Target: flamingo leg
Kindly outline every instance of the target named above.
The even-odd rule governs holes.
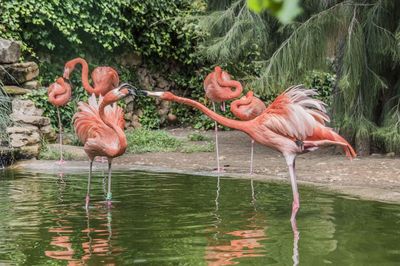
[[[106,198],[107,202],[107,205],[110,206],[111,206],[112,193],[111,192],[111,175],[112,171],[111,170],[111,162],[109,159],[108,166],[108,189]]]
[[[62,125],[60,113],[59,107],[57,107],[57,112],[59,127],[59,134],[60,144],[59,142],[60,150],[60,160],[56,163],[59,165],[61,165],[65,163],[65,161],[63,159],[63,149],[62,132]]]
[[[292,155],[285,155],[285,157],[289,170],[291,185],[292,186],[293,198],[292,208],[291,221],[294,221],[296,217],[298,210],[300,207],[299,195],[297,185],[295,169],[295,159],[296,155],[290,154]]]
[[[251,143],[251,154],[250,169],[250,175],[254,174],[253,173],[253,166],[254,150],[254,141],[252,138]]]
[[[87,188],[86,202],[85,206],[86,210],[88,210],[90,198],[90,190],[91,182],[92,170],[93,160],[90,160],[90,165],[88,181]]]
[[[299,264],[299,258],[298,243],[300,236],[300,231],[299,233],[297,226],[296,219],[295,217],[292,221],[291,219],[291,225],[293,233],[293,257],[292,255],[293,265],[295,266]]]
[[[216,150],[217,164],[217,168],[216,172],[218,172],[218,173],[223,171],[221,167],[220,168],[219,153],[218,134],[218,125],[216,121],[214,121],[215,125],[215,136]],[[216,112],[216,109],[215,104],[216,103],[212,102],[214,112]]]

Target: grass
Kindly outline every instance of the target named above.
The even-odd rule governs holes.
[[[194,132],[195,133],[191,133],[187,136],[190,141],[208,141],[212,140],[208,137],[200,133]]]
[[[209,142],[205,144],[193,144],[181,139],[179,139],[171,135],[167,132],[163,130],[157,130],[137,129],[126,133],[128,144],[127,152],[130,153],[160,152],[182,152],[186,153],[199,152],[208,152],[213,151],[214,147],[213,143]]]
[[[48,146],[46,142],[42,142],[42,147],[39,155],[39,159],[46,160],[59,160],[60,158],[60,151],[58,147],[57,148],[53,148],[49,146]],[[63,159],[66,160],[73,160],[76,156],[73,154],[64,150],[63,153]]]

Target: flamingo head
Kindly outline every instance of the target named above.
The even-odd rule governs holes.
[[[221,67],[219,66],[215,66],[214,71],[217,73],[221,73],[222,71]]]
[[[64,69],[63,78],[69,80],[70,74],[74,69],[75,65],[74,64],[70,64],[70,62],[67,62],[64,67]]]
[[[112,103],[124,98],[125,97],[129,95],[137,96],[136,92],[137,88],[132,85],[127,83],[124,83],[119,86],[108,92],[104,97],[104,101],[109,102],[107,103]]]

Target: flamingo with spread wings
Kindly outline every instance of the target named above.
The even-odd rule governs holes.
[[[114,103],[129,95],[135,95],[135,91],[129,88],[134,88],[128,84],[123,84],[109,92],[104,97],[100,96],[98,102],[94,94],[90,97],[88,103],[79,102],[78,107],[78,111],[74,116],[74,125],[75,131],[79,139],[84,145],[84,151],[88,156],[90,161],[90,165],[86,199],[86,208],[88,208],[90,197],[90,185],[92,173],[92,168],[93,162],[96,156],[104,156],[108,158],[108,187],[107,198],[108,204],[111,204],[111,169],[112,159],[121,155],[125,152],[127,146],[127,142],[124,130],[125,123],[123,110]]]
[[[293,195],[292,213],[291,220],[294,221],[300,205],[295,169],[295,160],[297,155],[318,149],[320,146],[331,145],[337,145],[342,146],[347,157],[352,158],[356,158],[356,153],[349,143],[325,124],[329,119],[323,102],[312,98],[317,94],[314,90],[306,89],[301,85],[291,87],[277,97],[272,104],[268,106],[262,114],[251,120],[245,121],[241,121],[229,119],[214,112],[200,103],[190,99],[176,96],[170,92],[159,92],[143,91],[145,95],[159,97],[163,100],[172,101],[188,105],[197,108],[212,119],[225,126],[244,132],[257,142],[282,153],[288,166]]]

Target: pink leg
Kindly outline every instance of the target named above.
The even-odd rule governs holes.
[[[66,162],[63,159],[63,152],[62,135],[62,125],[60,113],[59,109],[57,106],[57,111],[59,126],[59,132],[60,146],[59,144],[60,148],[60,160],[55,164],[62,165]]]
[[[215,134],[216,150],[217,163],[217,167],[216,171],[217,173],[224,172],[224,170],[220,167],[219,154],[218,136],[218,125],[216,121],[214,122],[215,124]],[[213,105],[214,113],[216,110],[214,101],[212,104]]]
[[[220,107],[222,112],[225,112],[226,110],[225,102],[222,102]]]
[[[88,210],[90,198],[90,188],[91,184],[92,168],[93,162],[91,159],[90,164],[89,174],[87,188],[87,193],[85,202],[85,206],[86,210]]]
[[[111,201],[112,197],[111,188],[111,160],[109,160],[108,163],[108,190],[106,198],[108,208],[109,207],[111,207]]]
[[[295,220],[298,211],[300,207],[299,195],[297,185],[295,170],[295,159],[296,155],[292,154],[288,155],[285,155],[285,157],[289,170],[291,184],[292,188],[293,196],[292,210],[291,221]]]
[[[293,234],[293,254],[292,258],[293,262],[293,265],[298,265],[299,263],[299,257],[298,246],[298,242],[300,237],[299,236],[300,234],[297,228],[296,218],[295,217],[292,221],[291,219],[291,223]]]
[[[253,173],[253,165],[254,149],[254,141],[252,138],[251,143],[251,155],[250,170],[250,175],[254,174]]]

